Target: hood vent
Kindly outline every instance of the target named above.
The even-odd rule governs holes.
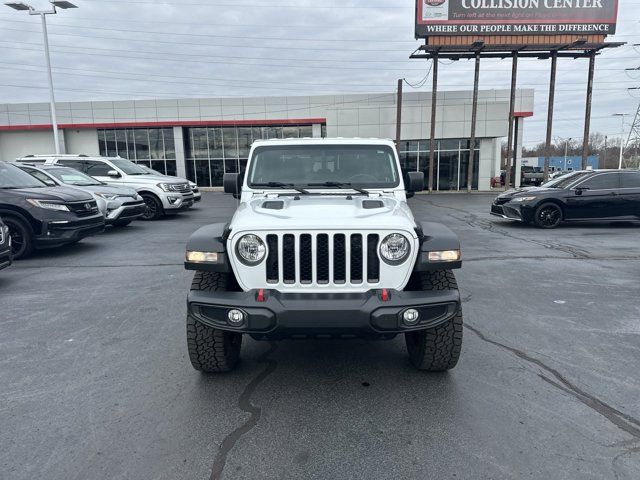
[[[378,200],[363,200],[362,205],[363,209],[375,209],[382,208],[384,207],[384,203],[382,201]]]
[[[284,202],[282,201],[275,200],[273,201],[267,201],[263,202],[262,207],[262,208],[267,209],[278,210],[282,210],[284,207]]]

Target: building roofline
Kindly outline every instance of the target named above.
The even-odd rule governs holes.
[[[303,118],[299,119],[237,120],[201,120],[197,121],[189,120],[119,122],[89,123],[76,123],[58,124],[59,129],[84,129],[105,128],[109,129],[126,128],[141,128],[186,127],[209,126],[207,127],[226,126],[276,126],[326,124],[326,118]],[[36,124],[34,125],[22,124],[20,125],[0,125],[0,131],[31,131],[48,130],[52,129],[52,124]]]

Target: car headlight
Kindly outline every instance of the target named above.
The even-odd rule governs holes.
[[[240,238],[236,246],[236,251],[241,262],[251,266],[259,264],[265,257],[266,253],[266,247],[263,241],[257,236],[253,234],[247,234]]]
[[[107,200],[114,200],[118,198],[118,195],[105,193],[100,192],[96,192],[95,194],[100,197]]]
[[[173,184],[164,183],[160,183],[156,185],[161,189],[166,192],[171,192],[176,191],[175,185]]]
[[[380,245],[379,250],[381,257],[385,262],[393,265],[397,265],[403,262],[408,258],[410,250],[410,244],[405,236],[397,233],[393,233],[384,238]]]
[[[518,202],[522,202],[535,200],[538,197],[532,196],[528,196],[526,197],[517,197],[512,199],[511,201]]]
[[[36,207],[50,210],[63,211],[69,212],[71,210],[66,205],[58,203],[43,200],[33,199],[27,199],[27,202]]]

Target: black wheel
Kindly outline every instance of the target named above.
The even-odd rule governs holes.
[[[132,221],[133,220],[118,220],[113,223],[113,226],[120,227],[125,227],[129,225]]]
[[[186,323],[188,352],[192,366],[197,370],[209,373],[229,372],[234,369],[239,360],[242,341],[242,334],[229,332],[213,328],[203,324],[188,314]],[[232,291],[237,290],[234,277],[230,274],[215,272],[196,272],[192,283],[191,290],[202,291]]]
[[[12,217],[7,217],[2,219],[9,229],[9,234],[11,238],[12,247],[11,245],[13,258],[18,259],[25,258],[33,252],[34,247],[33,236],[30,228],[22,220]]]
[[[158,219],[163,213],[162,206],[160,200],[156,196],[151,194],[144,193],[141,195],[145,203],[146,207],[145,211],[140,218],[147,221],[154,220]]]
[[[463,332],[463,316],[460,308],[451,320],[434,328],[405,334],[405,340],[410,361],[417,369],[434,372],[441,372],[454,368],[458,362],[461,353]],[[457,283],[452,270],[431,272],[415,272],[412,277],[409,288],[413,290],[457,290]]]
[[[540,228],[549,229],[557,227],[563,221],[563,213],[561,207],[554,203],[544,203],[537,208],[535,212],[533,221],[536,226]]]

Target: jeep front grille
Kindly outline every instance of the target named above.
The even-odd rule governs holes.
[[[380,263],[377,250],[379,239],[379,234],[303,233],[290,234],[267,234],[266,239],[268,254],[266,260],[266,279],[269,284],[303,285],[317,284],[322,285],[342,285],[349,284],[358,285],[363,283],[374,284],[380,281]]]

